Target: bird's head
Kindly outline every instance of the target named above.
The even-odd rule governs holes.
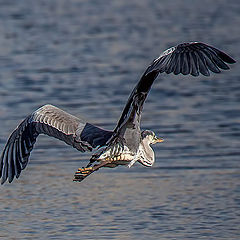
[[[159,142],[163,142],[165,140],[162,138],[157,137],[153,131],[149,130],[144,130],[143,132],[142,130],[141,137],[142,135],[142,140],[147,139],[145,140],[149,142],[149,144],[155,144]]]

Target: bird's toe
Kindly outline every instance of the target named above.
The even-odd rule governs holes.
[[[94,171],[92,167],[87,167],[89,168],[78,168],[78,169],[77,173],[76,171],[73,179],[73,181],[77,181],[80,182],[90,174]]]

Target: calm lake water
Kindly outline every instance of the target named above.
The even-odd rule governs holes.
[[[240,69],[237,62],[229,71],[206,78],[202,76],[198,78],[168,75],[163,75],[156,81],[145,105],[142,122],[142,128],[153,130],[166,141],[155,146],[156,162],[153,168],[145,168],[137,164],[132,168],[101,169],[81,183],[72,182],[74,172],[87,163],[90,154],[83,154],[55,139],[44,136],[40,136],[31,155],[30,162],[18,180],[0,187],[0,239],[116,239],[120,240],[139,239],[179,239],[240,239]],[[167,48],[185,41],[203,41],[224,50],[237,60],[240,53],[240,5],[238,0],[201,1],[145,0],[120,1],[116,0],[87,1],[81,0],[20,0],[0,0],[0,149],[2,149],[10,132],[30,113],[42,105],[51,103],[77,116],[83,116],[91,122],[108,129],[113,129],[118,119],[130,92],[149,63]]]

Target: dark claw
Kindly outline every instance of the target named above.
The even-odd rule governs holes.
[[[80,182],[87,176],[80,175],[76,175],[75,173],[73,180],[73,181]]]

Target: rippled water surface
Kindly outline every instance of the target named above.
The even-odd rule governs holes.
[[[153,168],[147,168],[137,165],[130,169],[123,167],[112,169],[102,169],[88,178],[80,184],[72,182],[73,175],[77,168],[84,166],[89,158],[89,154],[83,154],[57,140],[44,136],[40,136],[31,157],[29,164],[18,180],[0,187],[0,239],[7,239],[189,239],[240,239],[240,69],[237,63],[229,71],[209,77],[191,77],[163,75],[156,81],[144,107],[142,128],[151,129],[165,139],[164,143],[155,146],[156,162]],[[213,45],[227,52],[238,60],[240,36],[240,5],[238,0],[203,1],[143,0],[122,1],[46,0],[33,1],[29,0],[14,1],[0,0],[0,149],[2,149],[9,134],[23,118],[43,104],[51,103],[77,116],[84,116],[88,121],[108,129],[113,129],[130,92],[149,63],[165,49],[184,41],[202,41]]]

